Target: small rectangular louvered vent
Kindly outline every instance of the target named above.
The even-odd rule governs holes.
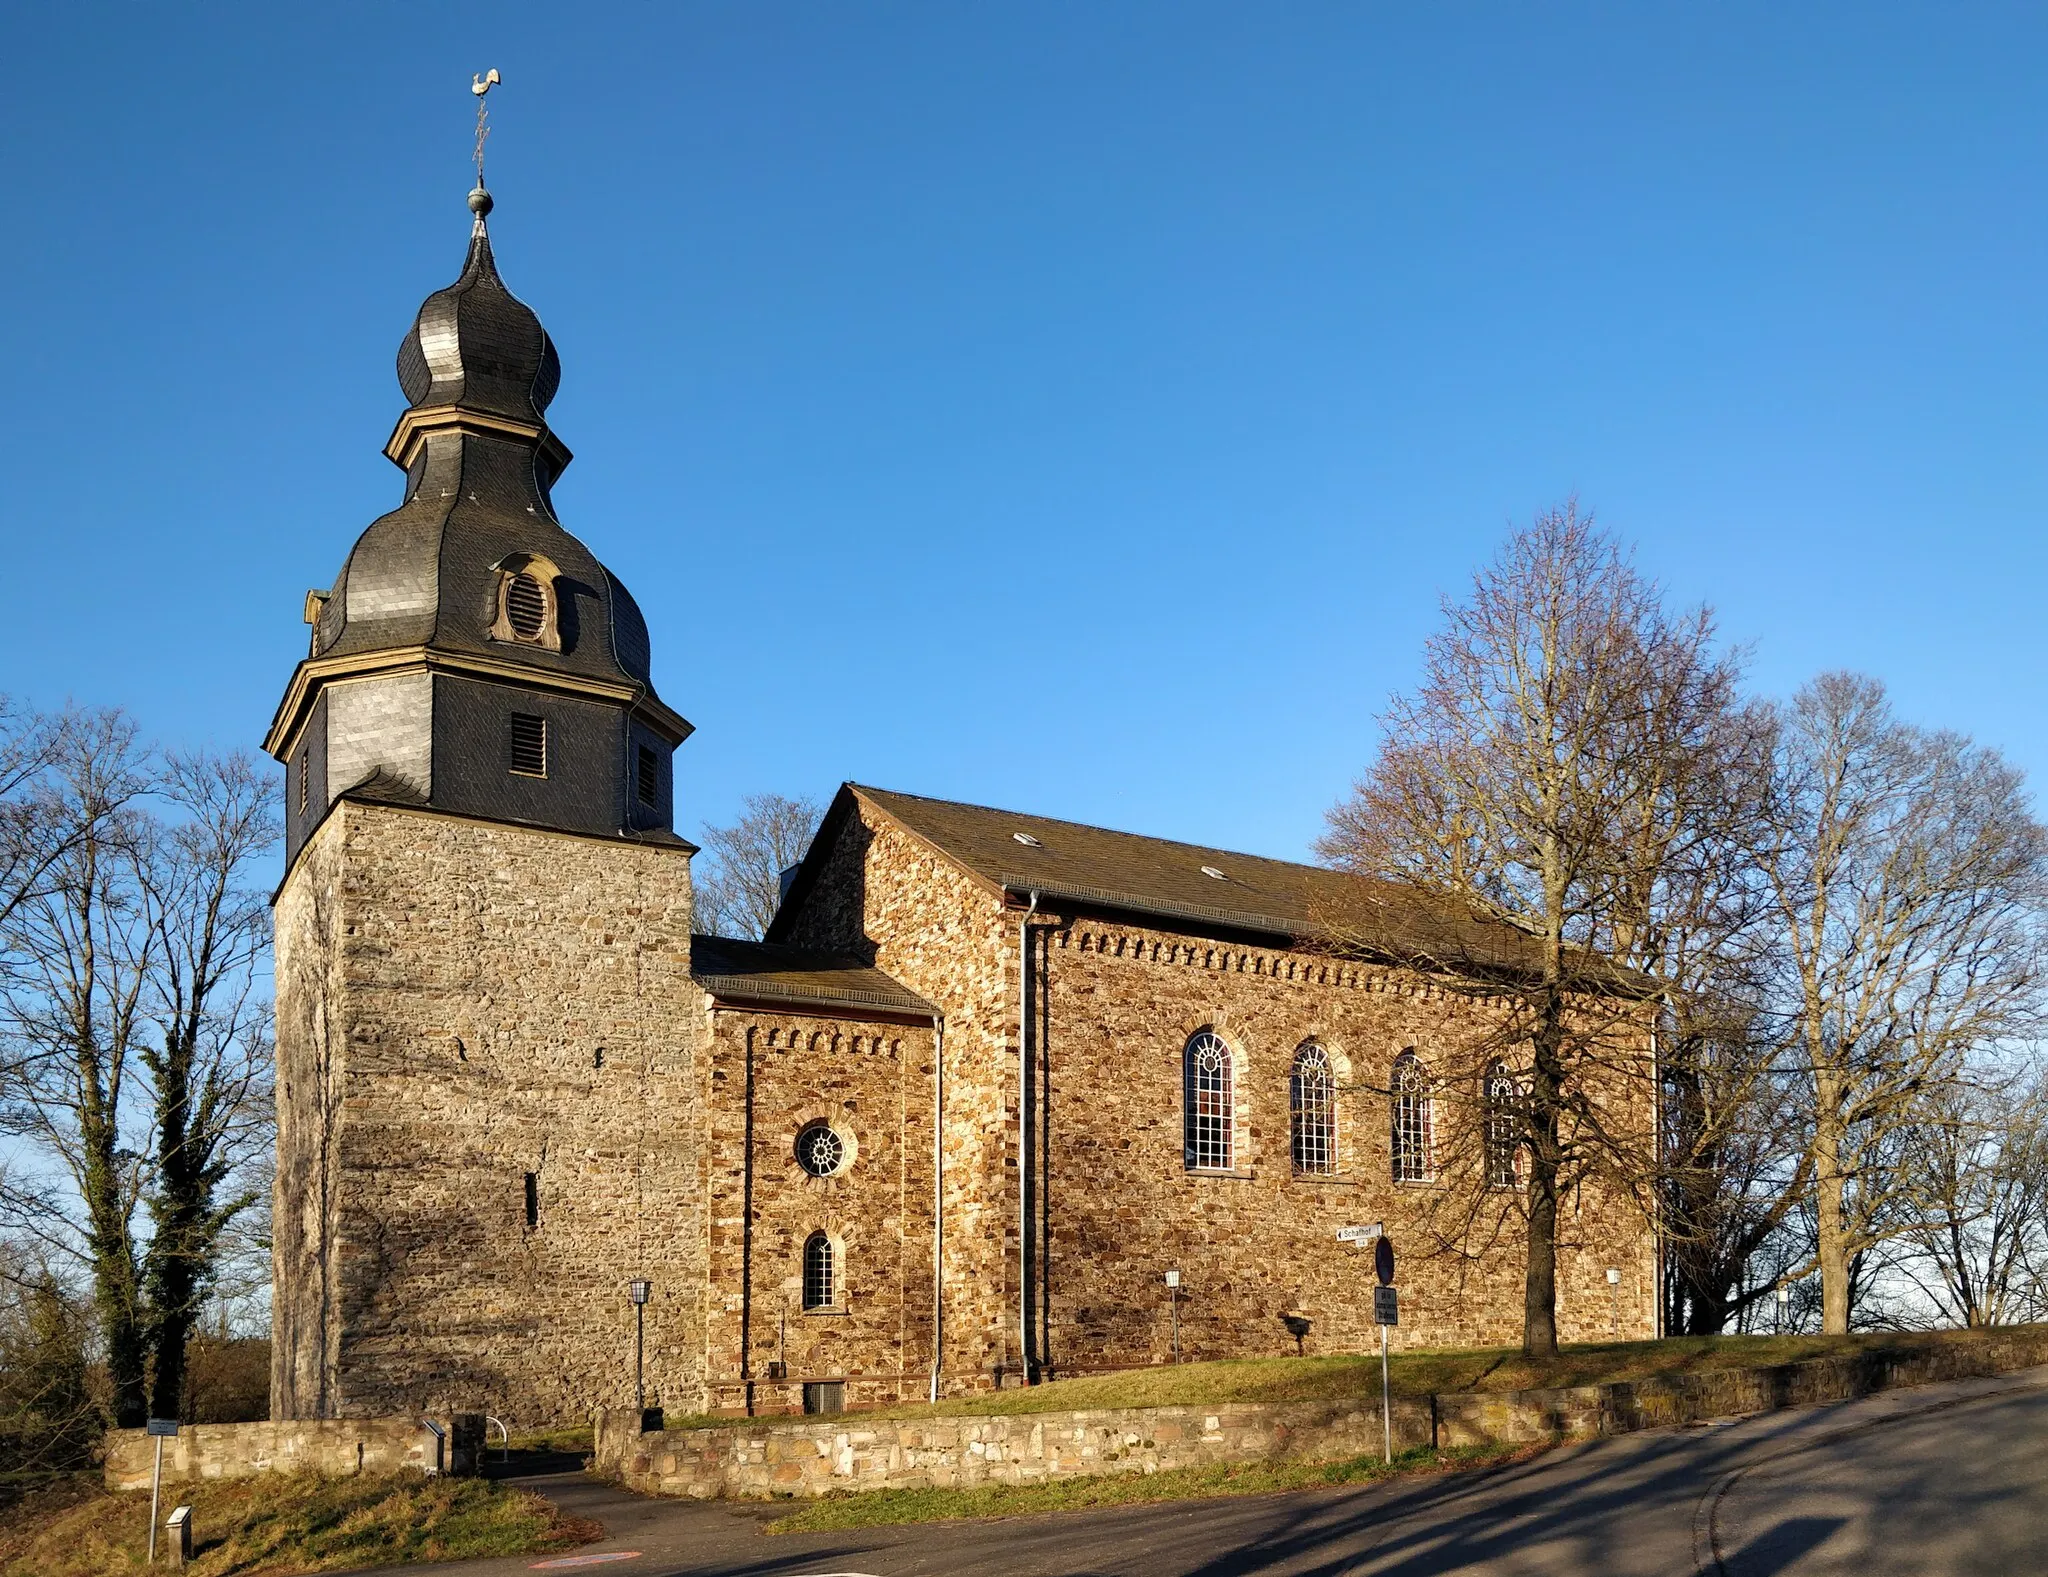
[[[637,751],[637,792],[640,803],[648,807],[657,806],[659,797],[659,767],[656,751],[642,744]]]
[[[510,724],[511,771],[517,774],[542,777],[547,776],[547,726],[544,718],[523,714],[512,714]]]

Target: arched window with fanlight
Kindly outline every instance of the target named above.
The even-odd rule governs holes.
[[[1395,1182],[1428,1182],[1433,1176],[1433,1096],[1427,1071],[1413,1051],[1404,1051],[1394,1061],[1390,1086],[1391,1130],[1391,1173]]]
[[[1482,1094],[1487,1180],[1490,1187],[1511,1188],[1518,1184],[1517,1163],[1520,1150],[1519,1111],[1522,1095],[1520,1082],[1505,1063],[1497,1061],[1486,1072]]]
[[[496,575],[495,606],[490,634],[494,640],[557,651],[562,648],[556,566],[538,554],[516,553],[501,559],[493,568]]]
[[[841,1297],[840,1272],[833,1242],[824,1231],[811,1233],[804,1245],[802,1261],[802,1306],[806,1311],[837,1308]]]
[[[1333,1075],[1328,1051],[1315,1041],[1308,1041],[1296,1050],[1290,1081],[1291,1152],[1295,1173],[1305,1176],[1331,1176],[1337,1171],[1337,1141]]]
[[[1185,1121],[1184,1162],[1190,1170],[1230,1170],[1234,1162],[1234,1072],[1231,1048],[1215,1031],[1204,1029],[1188,1040],[1184,1053]]]

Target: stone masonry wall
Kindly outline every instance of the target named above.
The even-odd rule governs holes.
[[[1513,1194],[1483,1204],[1476,1228],[1445,1243],[1448,1189],[1391,1182],[1386,1086],[1393,1058],[1406,1048],[1442,1066],[1454,1047],[1491,1031],[1484,1010],[1411,970],[1337,962],[1313,953],[1055,910],[1033,920],[1034,1173],[1032,1324],[1036,1359],[1054,1374],[1164,1361],[1171,1354],[1173,1313],[1163,1273],[1182,1272],[1180,1349],[1188,1358],[1294,1352],[1293,1322],[1305,1351],[1359,1351],[1374,1345],[1368,1256],[1334,1241],[1338,1226],[1383,1220],[1401,1256],[1402,1346],[1488,1345],[1519,1340],[1525,1253]],[[999,1383],[1018,1374],[1018,933],[1023,911],[861,798],[791,924],[790,941],[857,953],[938,1004],[946,1014],[948,1319],[975,1327],[974,1379]],[[1655,1329],[1655,1239],[1635,1207],[1589,1184],[1568,1195],[1560,1218],[1559,1321],[1564,1340],[1649,1337]],[[1235,1052],[1237,1162],[1227,1174],[1190,1173],[1183,1159],[1182,1048],[1204,1027],[1219,1032]],[[1340,1087],[1336,1176],[1296,1176],[1289,1145],[1289,1080],[1295,1048],[1313,1037],[1331,1053]]]
[[[1015,925],[1007,921],[997,896],[947,858],[862,802],[861,814],[846,819],[787,941],[851,955],[882,969],[941,1008],[945,1017],[945,1114],[944,1177],[946,1392],[985,1387],[1017,1376],[1016,1066]]]
[[[477,1469],[486,1428],[481,1415],[442,1416],[432,1421],[442,1431],[438,1439],[424,1418],[409,1416],[185,1426],[176,1437],[164,1440],[162,1482],[172,1484],[245,1477],[267,1472],[304,1472],[330,1477],[413,1470],[466,1474]],[[106,1488],[116,1491],[145,1490],[153,1480],[156,1440],[141,1429],[112,1430],[106,1435],[103,1476]]]
[[[941,1488],[1128,1473],[1286,1457],[1320,1461],[1379,1454],[1384,1437],[1376,1398],[1343,1401],[1110,1409],[1006,1416],[796,1421],[641,1434],[638,1413],[607,1412],[597,1418],[596,1467],[639,1492],[691,1497],[801,1497],[860,1490]],[[2048,1361],[2048,1326],[1968,1333],[1907,1352],[1866,1351],[1787,1365],[1708,1372],[1630,1384],[1396,1399],[1393,1410],[1393,1447],[1451,1447],[1602,1435],[1856,1397],[1888,1389],[2015,1371]]]
[[[1296,1352],[1285,1318],[1309,1322],[1300,1351],[1351,1352],[1372,1347],[1370,1252],[1338,1245],[1338,1227],[1382,1221],[1397,1250],[1402,1320],[1391,1336],[1397,1349],[1503,1345],[1520,1341],[1526,1249],[1514,1191],[1484,1202],[1478,1228],[1446,1249],[1439,1239],[1464,1218],[1461,1200],[1438,1185],[1392,1182],[1388,1088],[1394,1057],[1412,1049],[1427,1067],[1454,1063],[1453,1048],[1491,1034],[1487,1011],[1418,974],[1078,915],[1047,926],[1037,948],[1044,983],[1038,1029],[1046,1068],[1043,1356],[1061,1372],[1152,1362],[1171,1339],[1164,1271],[1180,1269],[1181,1352],[1191,1358]],[[1559,1225],[1559,1331],[1562,1340],[1640,1339],[1655,1335],[1655,1240],[1638,1211],[1589,1185],[1566,1198]],[[1234,1164],[1228,1173],[1190,1171],[1183,1158],[1183,1047],[1201,1029],[1215,1030],[1234,1051]],[[1337,1074],[1335,1175],[1296,1173],[1290,1145],[1290,1083],[1296,1049],[1312,1039],[1326,1050]]]
[[[702,1000],[689,977],[690,887],[686,849],[557,834],[418,811],[343,802],[292,870],[278,904],[280,1168],[276,1202],[279,1356],[275,1361],[273,1415],[367,1416],[431,1410],[485,1410],[519,1426],[581,1420],[594,1402],[633,1400],[633,1318],[625,1283],[644,1276],[656,1284],[646,1315],[648,1386],[682,1405],[703,1406],[705,1242],[698,1052]]]
[[[759,1412],[801,1411],[805,1381],[845,1381],[847,1404],[867,1407],[926,1397],[931,1356],[933,1037],[929,1024],[828,1018],[795,1012],[715,1007],[708,1038],[710,1239],[706,1382],[712,1409]],[[802,1256],[806,1240],[821,1230],[833,1241],[839,1290],[833,1306],[812,1312],[802,1306]],[[818,1121],[831,1123],[851,1155],[840,1175],[811,1177],[797,1162],[794,1143],[800,1130]]]
[[[340,1337],[338,1248],[341,1126],[344,1118],[343,1035],[330,1006],[340,1000],[344,958],[341,929],[344,810],[306,848],[276,900],[274,959],[276,982],[276,1164],[273,1201],[272,1418],[330,1418],[338,1409],[334,1388]]]

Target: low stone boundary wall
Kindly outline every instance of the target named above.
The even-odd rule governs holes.
[[[187,1426],[163,1442],[163,1482],[168,1485],[276,1472],[305,1472],[334,1477],[405,1470],[461,1475],[476,1471],[484,1441],[484,1418],[480,1413],[433,1417],[439,1438],[425,1417],[405,1416],[352,1419],[279,1421]],[[105,1438],[104,1483],[112,1491],[150,1488],[156,1441],[141,1429],[111,1430]]]
[[[1275,1458],[1332,1459],[1380,1452],[1383,1430],[1376,1397],[1333,1402],[1181,1406],[1013,1415],[868,1420],[858,1413],[806,1420],[754,1420],[702,1429],[642,1432],[638,1410],[603,1410],[596,1416],[595,1467],[639,1492],[688,1497],[806,1497],[851,1490],[952,1487],[1170,1469]],[[1889,1388],[2006,1372],[2048,1362],[2048,1328],[2036,1327],[1903,1353],[1857,1353],[1765,1368],[1718,1371],[1638,1383],[1513,1392],[1448,1394],[1394,1403],[1394,1447],[1475,1445],[1593,1436],[1858,1396]]]

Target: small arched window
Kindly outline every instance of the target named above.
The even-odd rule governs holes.
[[[804,1245],[802,1267],[802,1307],[806,1310],[829,1309],[837,1306],[840,1290],[834,1245],[826,1233],[818,1231],[810,1235]]]
[[[1322,1046],[1310,1040],[1296,1050],[1290,1084],[1291,1146],[1294,1169],[1299,1175],[1326,1176],[1336,1173],[1336,1123],[1333,1078],[1329,1055]]]
[[[492,639],[558,651],[561,647],[556,567],[539,555],[513,554],[493,565],[497,575],[496,601],[491,632]]]
[[[1184,1051],[1185,1130],[1184,1153],[1186,1167],[1196,1170],[1229,1170],[1234,1162],[1234,1086],[1232,1053],[1227,1043],[1211,1030],[1204,1029],[1191,1038]]]
[[[1425,1067],[1412,1051],[1404,1051],[1394,1060],[1391,1083],[1391,1173],[1395,1182],[1427,1182],[1433,1175],[1433,1100]]]
[[[1486,1072],[1483,1093],[1487,1179],[1490,1187],[1511,1188],[1517,1185],[1517,1163],[1520,1147],[1518,1111],[1522,1093],[1519,1081],[1504,1063],[1496,1061]]]

